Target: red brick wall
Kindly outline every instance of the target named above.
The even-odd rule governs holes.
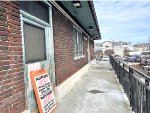
[[[69,77],[80,69],[88,63],[87,49],[88,47],[88,40],[85,40],[84,38],[84,53],[85,57],[78,60],[74,60],[73,49],[73,23],[70,21],[60,12],[54,7],[53,8],[52,12],[53,18],[52,16],[53,22],[54,42],[54,46],[55,64],[56,68],[55,66],[56,72],[55,70],[56,76],[56,84],[58,85],[64,81]],[[83,34],[84,37],[87,37],[85,36],[87,35]]]
[[[94,58],[94,41],[90,39],[89,38],[89,42],[90,46],[89,44],[90,50],[90,60],[93,60]]]
[[[19,6],[18,2],[4,2],[0,1],[0,113],[18,113],[22,112],[25,108],[25,96],[24,73],[23,66],[22,53],[21,34],[20,20],[19,11]]]

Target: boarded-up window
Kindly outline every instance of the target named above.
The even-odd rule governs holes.
[[[35,26],[31,25],[27,23],[24,23],[24,36],[25,52],[25,59],[26,63],[36,62],[39,61],[46,60],[46,51],[45,36],[45,29]]]

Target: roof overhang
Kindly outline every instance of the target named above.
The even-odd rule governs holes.
[[[81,29],[84,29],[84,31],[89,34],[89,37],[90,35],[92,39],[95,40],[101,39],[101,36],[98,23],[94,7],[93,1],[79,1],[80,5],[80,7],[78,7],[74,6],[74,1],[57,1],[58,5],[69,14],[69,17],[70,15],[72,19],[73,18],[78,24],[79,25],[83,28]],[[77,5],[79,5],[78,3]]]

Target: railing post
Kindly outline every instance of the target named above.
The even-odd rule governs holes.
[[[111,59],[111,54],[109,57],[109,62],[112,66]]]
[[[150,90],[147,89],[146,92],[146,113],[150,113]]]
[[[130,67],[129,69],[129,75],[132,75],[133,73],[133,71]]]
[[[126,83],[125,78],[126,78],[125,73],[125,64],[123,64],[123,69],[122,70],[123,72],[122,73],[121,80],[123,84],[127,84]],[[124,92],[126,93],[127,90],[126,89],[125,85],[124,86]]]
[[[118,59],[118,73],[120,77],[120,68],[119,70],[120,66],[120,61]]]
[[[125,65],[123,62],[123,67],[124,69]]]
[[[144,107],[146,107],[145,111],[147,112],[145,113],[149,113],[150,111],[150,90],[146,89],[146,96],[145,94],[146,98],[146,101],[145,99],[146,103],[145,102],[146,106]],[[149,81],[148,79],[145,79],[145,86],[148,87],[150,86]]]
[[[114,58],[114,61],[115,73],[117,75],[117,63]],[[117,77],[118,77],[119,76],[117,76]]]
[[[129,92],[129,96],[130,100],[129,98],[130,102],[130,107],[131,105],[133,112],[134,110],[134,106],[133,105],[134,99],[133,95],[134,97],[134,91],[133,93],[134,85],[134,80],[132,80],[132,77],[133,71],[130,67],[129,70],[129,82],[130,86],[129,90],[128,94]]]
[[[149,82],[146,78],[145,80],[145,86],[148,87],[149,86]]]

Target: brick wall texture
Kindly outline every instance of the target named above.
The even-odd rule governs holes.
[[[88,39],[86,35],[83,32],[83,37],[85,37],[83,40],[84,49],[84,53],[85,57],[77,60],[74,60],[73,49],[73,23],[66,18],[63,14],[54,7],[53,6],[52,13],[53,17],[52,18],[53,22],[53,26],[54,44],[54,48],[55,62],[56,84],[58,85],[64,81],[88,63],[88,51],[87,53],[88,45],[88,40],[85,40],[86,37]],[[94,42],[93,41],[89,41],[91,42],[90,47],[91,48],[90,51],[92,52],[91,57],[92,60],[93,58],[93,49],[92,44],[94,44]]]
[[[18,2],[5,2],[0,1],[0,113],[18,113],[22,112],[25,108],[25,92],[24,77],[24,73],[22,55],[21,30],[20,23],[19,6]]]
[[[90,39],[89,42],[90,54],[90,60],[93,60],[94,58],[94,41]]]

